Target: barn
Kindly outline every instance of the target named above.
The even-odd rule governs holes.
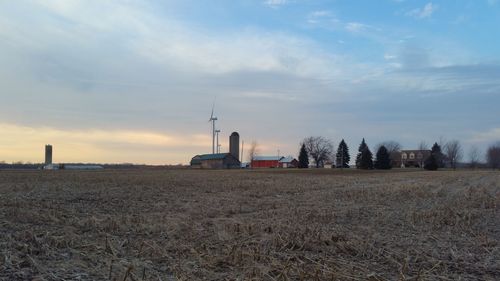
[[[236,158],[230,153],[220,153],[218,154],[211,154],[197,155],[192,158],[190,164],[192,168],[209,169],[240,169],[240,161]]]
[[[252,159],[251,164],[251,168],[275,168],[280,167],[280,165],[279,161],[285,157],[277,156],[256,156]]]

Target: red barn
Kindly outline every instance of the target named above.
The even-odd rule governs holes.
[[[276,168],[280,167],[280,165],[279,161],[285,157],[277,156],[255,156],[251,163],[251,168]]]

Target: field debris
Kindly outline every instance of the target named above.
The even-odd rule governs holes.
[[[0,280],[331,280],[500,280],[500,174],[488,171],[359,173],[348,171],[344,173],[224,171],[161,170],[106,171],[84,171],[36,172],[0,171]]]

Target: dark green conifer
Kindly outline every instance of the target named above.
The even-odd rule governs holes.
[[[356,159],[356,163],[355,163],[357,168],[359,169],[361,166],[361,161],[362,153],[367,147],[364,137],[358,149],[358,153]]]
[[[343,138],[338,147],[338,149],[336,155],[336,167],[341,168],[347,168],[351,167],[349,165],[350,160],[349,149]]]
[[[441,147],[436,143],[432,146],[431,152],[432,156],[433,154],[438,167],[439,168],[444,168],[445,166],[445,156],[442,152]]]
[[[435,155],[431,153],[431,154],[425,161],[424,165],[424,169],[432,171],[434,171],[438,170],[438,161]]]
[[[302,144],[302,146],[300,150],[299,157],[299,167],[297,168],[308,168],[309,166],[309,157],[307,151],[305,147],[305,144]]]
[[[378,150],[376,155],[375,168],[376,169],[392,169],[390,156],[388,152],[388,151],[385,146],[382,145]]]
[[[373,155],[366,143],[364,137],[362,141],[358,150],[359,152],[357,156],[356,163],[357,168],[360,169],[373,169]]]

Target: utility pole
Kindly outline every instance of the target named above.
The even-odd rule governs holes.
[[[244,140],[242,140],[241,156],[241,162],[243,162],[243,161],[244,151],[243,153],[244,149]]]

